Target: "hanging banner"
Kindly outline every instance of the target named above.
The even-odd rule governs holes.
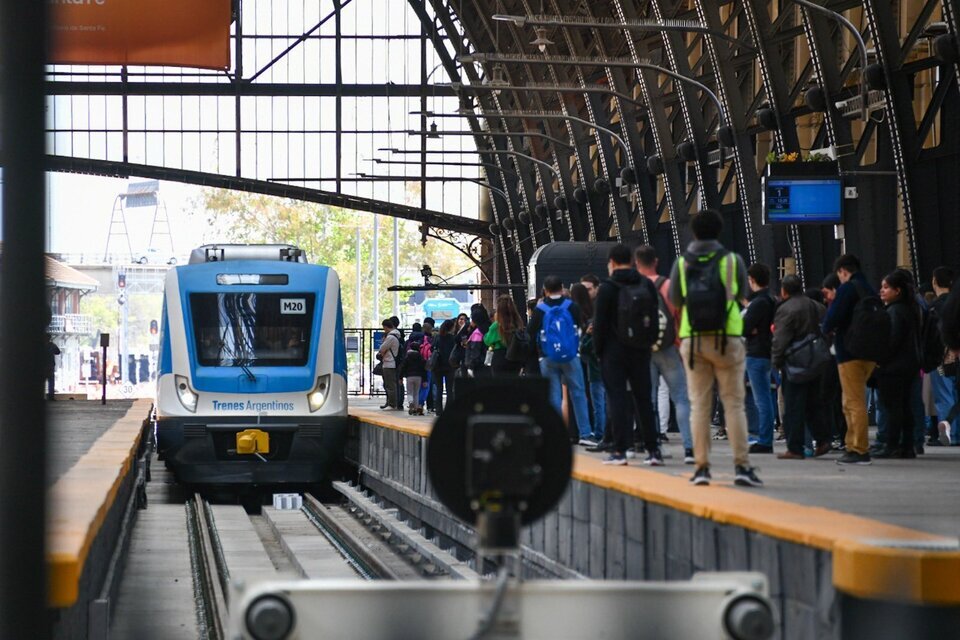
[[[47,0],[50,4],[50,40],[49,62],[55,64],[149,65],[228,69],[230,64],[230,42],[231,0]]]

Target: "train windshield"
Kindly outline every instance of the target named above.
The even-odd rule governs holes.
[[[315,293],[234,293],[190,293],[190,305],[195,338],[198,363],[203,366],[236,367],[269,366],[304,366],[308,359],[315,302]]]

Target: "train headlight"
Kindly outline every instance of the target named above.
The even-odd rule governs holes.
[[[318,377],[315,388],[308,394],[308,404],[310,412],[315,412],[321,408],[325,403],[330,391],[330,382],[331,376],[329,374]]]
[[[198,395],[192,389],[187,378],[184,376],[175,375],[175,383],[178,399],[185,408],[192,413],[195,413],[197,409]]]

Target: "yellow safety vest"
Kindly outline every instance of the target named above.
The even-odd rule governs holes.
[[[743,322],[739,307],[736,301],[740,295],[737,276],[737,261],[735,253],[728,253],[721,258],[720,278],[726,289],[727,295],[726,307],[727,311],[727,318],[725,336],[742,336],[743,330]],[[694,335],[690,325],[686,302],[681,310],[681,319],[679,333],[681,339],[688,338]],[[679,275],[681,293],[685,302],[687,297],[686,267],[686,257],[680,256]],[[710,259],[716,254],[714,252],[698,258],[705,261]],[[720,332],[703,332],[695,335],[709,335],[720,334]]]

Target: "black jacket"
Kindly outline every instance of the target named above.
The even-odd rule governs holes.
[[[771,356],[773,366],[779,369],[784,365],[786,351],[790,344],[808,335],[819,331],[819,325],[826,311],[825,307],[819,303],[799,293],[785,300],[777,306],[774,318],[775,329],[772,335]]]
[[[449,361],[452,352],[458,339],[451,333],[442,335],[438,334],[435,336],[432,348],[439,351],[437,363],[436,372],[448,372],[452,370]]]
[[[539,353],[539,336],[543,321],[544,313],[539,308],[535,308],[532,313],[530,321],[527,328],[530,337],[534,344],[535,350],[539,356],[543,355]],[[581,314],[578,305],[572,301],[568,309],[572,317],[575,325],[579,328],[583,328],[581,325]],[[566,299],[562,297],[554,298],[547,297],[542,302],[548,306],[559,306]]]
[[[919,333],[920,319],[918,311],[912,306],[902,301],[897,301],[885,307],[892,324],[890,347],[891,358],[880,365],[877,371],[878,376],[891,376],[908,377],[917,375],[920,368],[919,351]]]
[[[650,288],[653,299],[657,299],[658,293],[653,281],[632,268],[614,270],[610,278],[601,282],[598,292],[594,317],[593,340],[594,349],[598,357],[602,360],[607,349],[625,349],[632,352],[638,348],[622,345],[617,336],[616,327],[618,311],[619,285],[629,285],[643,283]]]
[[[418,377],[425,378],[427,374],[424,359],[418,351],[414,350],[408,350],[401,365],[400,375],[405,378],[410,377]]]
[[[944,302],[938,309],[940,320],[941,335],[945,345],[952,350],[960,349],[960,278],[954,282],[950,292]]]
[[[773,322],[776,309],[776,301],[771,295],[768,288],[764,288],[750,294],[749,301],[743,317],[743,334],[746,339],[746,355],[750,357],[770,359],[772,338],[771,326]]]

